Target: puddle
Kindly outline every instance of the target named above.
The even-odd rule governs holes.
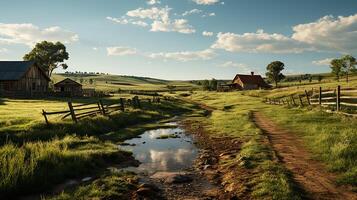
[[[132,151],[135,158],[142,163],[137,167],[132,167],[126,168],[126,170],[133,171],[137,173],[144,173],[149,175],[159,171],[166,171],[170,172],[179,171],[192,167],[193,163],[197,156],[198,150],[193,144],[193,140],[190,134],[186,134],[184,130],[180,128],[167,128],[163,129],[159,129],[146,131],[141,135],[141,138],[136,138],[124,141],[127,143],[136,146],[120,146],[121,149]],[[157,138],[164,135],[170,135],[173,134],[180,136],[178,138],[158,139]],[[177,125],[174,123],[170,123],[170,125]]]

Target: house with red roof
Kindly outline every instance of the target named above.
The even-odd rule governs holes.
[[[252,71],[250,75],[237,74],[234,78],[231,85],[233,88],[243,90],[264,89],[270,88],[271,86],[265,82],[263,78],[259,75],[255,75]]]

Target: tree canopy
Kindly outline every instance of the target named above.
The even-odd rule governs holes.
[[[273,61],[275,62],[271,62],[267,67],[267,70],[266,75],[269,80],[275,83],[276,88],[279,82],[286,77],[280,72],[284,69],[284,63],[280,61]]]
[[[334,59],[330,62],[330,66],[332,71],[331,73],[335,75],[337,80],[339,80],[341,76],[346,75],[346,80],[348,83],[348,75],[356,71],[356,67],[355,67],[357,63],[356,60],[357,59],[350,55],[346,55],[339,58]]]
[[[54,69],[61,67],[64,69],[68,68],[67,64],[64,63],[64,61],[69,59],[69,55],[66,49],[65,45],[60,42],[56,42],[56,43],[46,41],[42,41],[42,42],[36,44],[34,48],[27,54],[22,58],[26,61],[27,61],[31,60],[36,62],[38,66],[45,70],[48,74],[49,78],[51,76]]]

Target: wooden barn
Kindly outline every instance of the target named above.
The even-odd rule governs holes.
[[[63,80],[54,84],[54,88],[55,92],[61,94],[61,96],[83,96],[83,92],[82,85],[79,83],[71,79],[67,78]]]
[[[45,95],[48,91],[48,87],[50,80],[46,72],[39,67],[32,61],[0,61],[0,96],[32,96]]]
[[[249,75],[237,74],[233,80],[231,86],[236,89],[245,90],[262,89],[266,89],[271,87],[270,85],[265,82],[263,78],[259,75],[254,75],[254,72],[251,72],[251,75]]]

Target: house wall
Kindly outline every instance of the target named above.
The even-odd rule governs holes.
[[[6,95],[34,95],[43,94],[48,91],[48,86],[49,82],[48,80],[43,73],[38,67],[34,66],[33,66],[29,68],[29,69],[25,74],[20,80],[8,81],[0,81],[0,93]]]
[[[259,89],[259,86],[256,84],[244,84],[243,87],[243,89],[248,90]]]
[[[64,82],[63,84],[56,84],[54,90],[55,88],[55,92],[61,93],[68,94],[71,96],[82,96],[83,94],[83,90],[81,85],[80,85],[69,83]]]

